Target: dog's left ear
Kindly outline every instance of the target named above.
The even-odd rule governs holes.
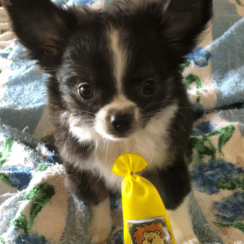
[[[72,12],[54,4],[49,0],[3,0],[3,3],[9,15],[13,29],[20,41],[28,50],[31,58],[38,60],[42,67],[48,70],[52,70],[54,68],[60,63],[62,52],[73,29],[75,29],[77,25],[77,21],[76,17]]]
[[[171,46],[176,55],[179,56],[179,55],[183,56],[189,53],[194,48],[197,43],[197,40],[202,31],[204,30],[208,22],[212,16],[212,0],[163,0],[157,1],[149,0],[149,2],[152,1],[151,12],[154,16],[159,16],[161,23],[161,27],[163,38],[165,38]]]

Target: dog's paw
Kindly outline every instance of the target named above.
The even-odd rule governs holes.
[[[92,215],[91,222],[90,226],[88,230],[88,233],[90,240],[91,243],[103,243],[108,239],[110,235],[112,230],[113,222],[110,210],[110,204],[109,199],[107,199],[98,205],[92,207],[91,209]]]
[[[173,232],[177,243],[182,244],[199,244],[198,238],[193,234],[189,235],[186,236],[181,234],[179,236],[179,234],[177,235],[176,233],[176,236],[174,230]]]
[[[199,243],[198,239],[194,237],[194,238],[183,241],[183,243],[181,244],[199,244]]]
[[[113,222],[110,210],[110,204],[109,197],[102,202],[97,205],[93,206],[91,206],[91,224],[88,230],[88,235],[91,243],[103,243],[107,241],[112,231],[113,223]]]
[[[90,227],[89,228],[88,233],[90,241],[90,242],[95,244],[107,242],[105,241],[108,240],[108,239],[111,233],[112,229],[112,220],[106,221],[106,220],[104,221],[99,223],[97,222],[92,222]]]
[[[189,231],[187,235],[186,231],[187,233],[186,229],[184,235],[177,227],[173,226],[173,230],[174,236],[176,240],[176,243],[183,244],[199,244],[198,238],[197,238],[193,232],[192,230],[192,232],[188,230]]]

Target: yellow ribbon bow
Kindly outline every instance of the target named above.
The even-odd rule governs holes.
[[[170,244],[176,244],[173,234],[169,218],[168,218],[165,207],[157,190],[151,182],[137,174],[136,173],[144,169],[148,164],[140,155],[131,153],[129,153],[120,155],[114,163],[112,172],[120,176],[125,177],[123,181],[121,189],[122,193],[123,220],[124,224],[124,244],[138,244],[151,243],[152,239],[154,239],[154,243],[159,244],[163,243]]]

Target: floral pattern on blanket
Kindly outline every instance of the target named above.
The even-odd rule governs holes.
[[[220,117],[218,113],[208,114],[207,118],[204,117],[197,122],[192,139],[192,147],[189,149],[188,160],[195,196],[205,215],[206,219],[221,239],[223,243],[238,243],[244,240],[244,172],[243,136],[240,131],[241,124],[233,123],[229,123]],[[215,121],[221,121],[227,126],[215,128]],[[206,212],[205,202],[208,201],[209,207],[211,207],[211,212]]]

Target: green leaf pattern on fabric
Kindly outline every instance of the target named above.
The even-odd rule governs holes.
[[[195,83],[197,88],[196,94],[197,92],[197,98],[196,102],[199,103],[200,103],[200,91],[199,91],[202,87],[202,83],[199,76],[193,73],[190,74],[186,77],[183,79],[183,84],[187,87],[185,88],[189,88],[192,83]]]
[[[5,244],[4,240],[1,236],[0,239],[0,244]]]
[[[219,138],[219,142],[218,149],[220,153],[222,153],[222,149],[224,145],[228,142],[234,133],[235,129],[235,127],[231,125],[228,126],[223,128],[219,130],[219,133],[222,133]]]
[[[220,227],[226,228],[227,227],[233,227],[238,229],[242,231],[243,233],[244,231],[244,224],[243,222],[239,222],[229,223],[216,222],[215,224]]]
[[[10,156],[12,151],[13,143],[14,145],[13,139],[9,138],[5,138],[7,139],[3,140],[2,144],[3,150],[4,151],[0,152],[0,169],[6,161]]]
[[[12,183],[6,174],[2,172],[0,172],[0,181],[4,182],[6,184],[11,187],[13,187],[13,184]]]
[[[28,222],[27,218],[23,211],[20,212],[20,216],[19,218],[14,220],[13,223],[13,225],[21,229],[23,229],[23,230],[26,236],[27,234],[28,236],[29,231]]]
[[[242,4],[240,0],[236,0],[236,3],[240,6],[244,6],[244,4]]]
[[[54,188],[52,185],[45,183],[36,186],[31,190],[24,196],[23,200],[31,200],[31,205],[29,215],[29,219],[30,223],[28,223],[28,220],[26,216],[22,210],[20,213],[20,217],[16,219],[13,221],[13,225],[23,230],[26,235],[30,234],[29,233],[29,230],[32,228],[34,220],[38,214],[46,204],[50,201],[52,197],[55,193]],[[11,138],[7,138],[2,142],[2,146],[3,150],[0,153],[0,169],[6,161],[10,156],[12,152],[14,143],[12,139]],[[0,172],[0,181],[4,182],[6,184],[11,187],[13,187],[12,183],[6,174],[2,172]],[[47,168],[51,166],[44,163],[43,163],[35,170],[38,171],[43,171],[47,169]],[[3,238],[0,237],[0,243],[4,243]]]
[[[11,52],[13,49],[13,47],[8,47],[10,48],[7,48],[6,52]]]
[[[30,228],[32,227],[34,220],[38,214],[46,204],[50,201],[52,197],[55,193],[54,187],[51,185],[47,183],[43,183],[43,184],[36,185],[33,189],[24,196],[23,200],[32,200],[32,204],[31,204],[29,216],[30,220]]]
[[[31,206],[29,215],[30,221],[30,228],[32,228],[34,221],[34,220],[38,214],[42,209],[45,204],[44,205],[44,202],[42,206],[41,204],[37,202],[33,202]],[[46,203],[48,202],[47,200]],[[49,198],[48,200],[50,200]]]
[[[44,171],[48,168],[53,166],[51,165],[49,165],[45,163],[41,163],[43,164],[40,164],[36,170],[37,171]]]
[[[191,62],[188,60],[186,62],[180,65],[180,72],[182,73],[186,67],[187,68],[190,64]]]
[[[219,188],[223,189],[224,190],[235,190],[239,189],[244,191],[244,174],[242,174],[240,178],[241,179],[236,179],[220,180],[219,183]]]
[[[192,162],[193,158],[193,149],[197,149],[198,156],[199,160],[199,163],[203,163],[203,160],[204,156],[210,156],[212,160],[215,160],[218,152],[223,155],[223,148],[233,135],[235,130],[235,128],[232,124],[222,128],[214,132],[209,133],[204,135],[195,134],[191,137],[191,141],[189,150],[187,152],[186,157],[186,161],[188,165]],[[213,136],[217,136],[215,135],[219,135],[218,144],[218,148],[215,147],[210,139]]]
[[[196,91],[197,96],[196,101],[198,103],[200,103],[201,96],[200,89],[202,89],[203,86],[200,77],[196,74],[192,73],[190,74],[184,78],[182,78],[182,81],[186,88],[187,89],[191,89],[190,86],[193,83],[197,84],[196,85],[197,90]],[[180,72],[183,73],[184,69],[185,69],[189,66],[191,62],[188,59],[185,63],[180,65]]]

